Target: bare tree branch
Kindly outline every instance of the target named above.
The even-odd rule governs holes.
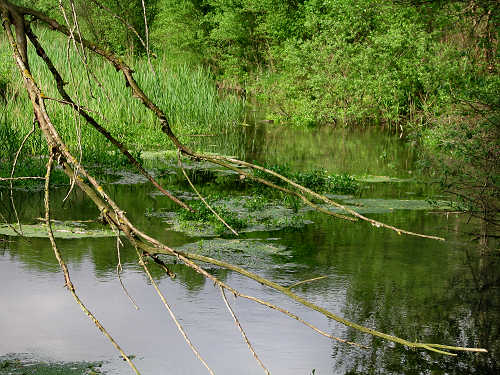
[[[65,285],[68,289],[77,303],[98,328],[108,339],[119,352],[123,358],[129,365],[137,375],[140,375],[140,373],[134,364],[119,345],[107,331],[104,327],[83,303],[76,293],[75,288],[71,280],[68,268],[63,259],[61,254],[58,249],[55,240],[52,230],[52,225],[50,217],[50,198],[49,194],[50,180],[50,176],[52,168],[54,155],[51,152],[47,165],[47,171],[45,179],[45,192],[44,196],[45,208],[45,222],[47,227],[47,231],[55,256],[58,261],[65,278]]]
[[[258,363],[264,370],[264,372],[268,375],[270,375],[270,372],[260,359],[251,344],[248,338],[239,321],[229,303],[226,297],[225,292],[223,287],[220,287],[220,289],[222,296],[227,308],[229,311],[248,347],[255,359]]]

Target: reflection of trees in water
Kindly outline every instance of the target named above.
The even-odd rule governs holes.
[[[480,345],[488,349],[489,353],[485,356],[471,356],[471,361],[478,373],[485,374],[500,374],[500,296],[499,292],[500,288],[500,275],[498,271],[500,268],[500,254],[496,252],[481,253],[478,257],[476,248],[472,248],[467,250],[466,254],[467,258],[467,265],[470,270],[469,274],[458,276],[465,279],[463,291],[459,288],[449,289],[454,292],[456,299],[471,307],[471,318],[467,327],[469,336],[477,337],[475,344]]]
[[[413,149],[405,146],[397,136],[377,129],[350,129],[334,128],[326,126],[313,129],[315,130],[278,125],[268,126],[261,124],[245,129],[247,133],[247,159],[270,164],[285,164],[294,168],[306,170],[327,168],[331,173],[346,173],[359,175],[368,174],[380,175],[384,174],[400,176],[406,175],[408,170],[413,169],[414,159]]]
[[[285,283],[308,279],[317,276],[331,274],[329,279],[299,286],[300,292],[309,295],[329,296],[334,277],[345,279],[346,302],[341,315],[365,325],[412,341],[431,342],[472,347],[486,347],[489,354],[459,353],[457,357],[449,357],[427,352],[409,350],[399,345],[393,345],[350,329],[346,329],[348,340],[365,344],[371,348],[367,351],[332,344],[332,355],[335,373],[360,374],[415,374],[428,372],[462,374],[500,374],[500,343],[499,330],[500,312],[499,275],[500,257],[477,249],[473,243],[463,244],[462,229],[471,230],[471,223],[464,223],[463,217],[445,219],[442,215],[413,211],[398,211],[382,220],[427,232],[447,233],[448,242],[441,243],[405,238],[376,230],[368,225],[353,225],[352,229],[329,218],[313,217],[314,226],[308,226],[296,232],[280,233],[283,238],[282,243],[289,244],[292,251],[291,258],[274,260],[279,263],[287,263],[286,272],[281,267],[266,271],[272,280],[289,278]],[[332,324],[332,334],[345,331],[338,325]],[[289,269],[291,263],[297,265],[292,273]]]
[[[468,252],[463,263],[452,241],[444,244],[395,235],[364,224],[346,224],[317,214],[313,219],[316,223],[296,231],[285,231],[271,234],[283,238],[280,243],[288,244],[292,253],[290,257],[273,256],[273,262],[281,267],[266,267],[262,272],[285,285],[333,272],[345,280],[347,299],[343,314],[346,318],[360,322],[377,329],[415,341],[434,342],[489,348],[490,354],[460,354],[458,359],[411,350],[389,344],[351,330],[343,330],[351,341],[363,342],[372,348],[367,352],[333,344],[335,365],[343,367],[349,373],[424,373],[432,370],[455,373],[495,373],[500,368],[496,358],[500,353],[497,322],[500,317],[500,308],[498,292],[499,280],[495,272],[498,268],[498,257],[490,254],[481,256],[475,251]],[[116,273],[117,256],[115,238],[96,239],[60,240],[60,246],[71,267],[89,258],[94,267],[96,277],[108,279]],[[30,239],[31,245],[17,239],[8,245],[10,254],[33,269],[45,272],[60,272],[47,239]],[[112,188],[114,194],[119,194],[127,212],[134,212],[139,225],[158,235],[165,230],[157,217],[154,223],[144,215],[144,206],[138,205],[138,201],[162,205],[149,195],[149,190],[139,185]],[[430,233],[449,225],[450,229],[460,229],[459,221],[450,220],[448,225],[438,216],[415,211],[397,211],[388,216],[375,217],[382,219],[390,218],[391,224],[407,227]],[[196,294],[202,291],[207,281],[195,271],[181,264],[168,264],[171,270],[188,290]],[[95,217],[96,213],[89,210],[87,201],[80,193],[70,207],[58,207],[56,218]],[[334,288],[332,278],[300,286],[297,290],[306,295],[320,295],[329,288]],[[140,269],[134,249],[128,246],[121,249],[121,260],[125,271]],[[26,217],[32,216],[36,206],[42,202],[41,197],[29,202],[24,194],[24,199],[18,198]],[[149,269],[156,280],[168,278],[164,271],[154,263],[149,262]],[[225,280],[229,271],[212,269],[219,279]],[[60,195],[67,192],[62,188]]]
[[[90,261],[94,269],[94,276],[98,279],[108,280],[110,276],[116,275],[116,269],[118,261],[115,238],[99,238],[95,239],[84,239],[58,240],[62,251],[70,267],[76,267],[80,265],[86,260]],[[48,239],[44,238],[35,238],[21,239],[10,236],[9,240],[0,242],[0,256],[8,255],[14,260],[23,264],[29,270],[46,273],[55,273],[60,272],[59,264],[55,258]],[[166,256],[165,260],[170,271],[174,272],[177,280],[181,282],[188,290],[196,292],[201,291],[206,282],[204,277],[192,269],[182,264],[169,263],[174,259]],[[120,257],[124,275],[131,270],[142,273],[142,268],[138,263],[135,249],[128,245],[120,249]],[[150,260],[147,264],[151,274],[157,280],[170,278],[163,269]],[[230,271],[219,269],[207,269],[221,280],[225,281]]]
[[[498,273],[500,258],[497,254],[481,255],[475,247],[465,247],[460,267],[443,267],[438,265],[436,269],[429,269],[427,277],[431,281],[422,283],[426,276],[421,274],[403,284],[404,274],[414,274],[414,269],[401,270],[396,277],[391,277],[391,281],[366,277],[367,270],[354,274],[345,311],[347,318],[356,320],[380,330],[403,337],[424,342],[438,341],[446,344],[488,348],[488,354],[459,353],[457,357],[447,357],[419,351],[408,350],[401,346],[394,347],[375,338],[363,336],[356,332],[350,332],[349,339],[363,342],[371,348],[368,352],[354,351],[348,348],[335,348],[333,354],[337,365],[348,369],[347,374],[404,373],[427,373],[431,371],[438,373],[469,374],[500,374],[500,297],[499,293],[500,277]],[[380,272],[375,266],[369,266],[373,271]],[[440,285],[439,279],[448,279]]]

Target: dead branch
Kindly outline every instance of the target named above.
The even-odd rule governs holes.
[[[255,351],[248,338],[239,321],[229,303],[226,297],[225,292],[223,287],[220,287],[220,289],[222,296],[227,308],[229,311],[248,347],[255,359],[258,363],[264,370],[264,372],[268,375],[270,375],[270,372],[260,359]]]
[[[167,117],[163,111],[158,107],[151,100],[142,90],[133,77],[133,70],[124,62],[115,56],[110,52],[103,49],[91,42],[83,39],[78,41],[87,48],[106,59],[118,70],[122,72],[127,83],[131,90],[132,96],[142,101],[143,104],[155,114],[161,125],[162,130],[171,140],[180,152],[196,160],[204,160],[228,167],[228,162],[233,164],[242,165],[253,169],[260,170],[276,177],[305,193],[330,205],[341,209],[346,212],[377,227],[383,227],[394,231],[399,234],[404,234],[426,238],[444,241],[444,238],[416,233],[398,228],[366,217],[349,208],[344,206],[293,181],[275,172],[263,167],[250,163],[236,159],[220,156],[213,156],[195,153],[179,141],[171,129]],[[26,8],[22,8],[23,14],[29,14],[39,19],[52,28],[66,35],[70,35],[69,30],[55,20],[40,13]],[[312,203],[297,192],[290,193],[291,190],[280,187],[265,180],[246,173],[241,168],[231,167],[231,169],[235,170],[242,174],[274,188],[298,196],[307,204]],[[320,211],[326,213],[328,210],[321,209]],[[336,214],[330,213],[332,215],[339,216]]]
[[[44,180],[45,178],[46,177],[36,176],[25,176],[23,177],[12,177],[8,178],[0,177],[0,181],[14,181],[29,180],[33,179],[40,180]]]
[[[190,211],[194,211],[191,208],[174,196],[160,185],[142,166],[130,153],[123,143],[120,142],[115,138],[91,116],[87,112],[84,108],[76,104],[71,98],[64,88],[65,83],[60,74],[55,67],[29,26],[28,26],[26,31],[29,39],[35,47],[37,53],[44,61],[47,65],[55,80],[58,91],[63,98],[65,102],[70,104],[86,121],[104,136],[126,156],[130,163],[160,191],[177,204]]]
[[[132,361],[125,353],[119,345],[107,331],[104,327],[83,303],[76,293],[75,287],[71,280],[68,268],[63,259],[61,254],[58,249],[55,240],[52,230],[52,223],[50,217],[50,198],[49,194],[50,180],[50,176],[54,159],[53,153],[51,153],[47,164],[47,170],[45,180],[45,192],[44,196],[45,208],[45,221],[49,238],[56,258],[58,261],[65,278],[65,285],[68,289],[77,303],[85,313],[94,323],[98,328],[108,339],[112,344],[120,353],[123,358],[127,362],[137,375],[140,375],[140,373]]]
[[[287,287],[287,289],[291,289],[300,285],[311,282],[324,279],[328,277],[329,276],[321,276],[319,277],[313,278],[297,282]]]
[[[113,230],[114,230],[116,236],[116,240],[117,260],[118,260],[116,268],[117,275],[122,289],[136,310],[139,310],[139,307],[133,298],[130,294],[125,286],[121,276],[121,273],[123,270],[121,262],[121,256],[120,247],[124,245],[123,244],[120,238],[120,233],[118,232],[120,231],[113,227],[115,226],[110,225]]]
[[[156,282],[149,271],[143,259],[142,255],[139,251],[135,243],[133,242],[136,252],[138,256],[140,265],[142,266],[150,281],[165,307],[168,310],[169,314],[186,342],[198,359],[206,368],[211,375],[214,375],[213,371],[199,353],[192,343],[184,329],[176,317],[162,292],[160,290]]]
[[[254,164],[243,161],[237,159],[219,156],[209,156],[209,158],[217,160],[218,159],[241,165],[262,171],[268,174],[276,177],[307,194],[332,206],[339,208],[348,213],[360,219],[368,222],[377,227],[384,227],[392,230],[399,234],[404,234],[437,240],[444,241],[444,238],[435,236],[431,236],[408,231],[368,218],[351,209],[332,200],[321,194],[315,192],[297,183],[274,171]],[[208,161],[208,158],[200,155],[195,155]]]
[[[148,50],[146,43],[134,27],[125,19],[121,16],[112,11],[110,8],[101,3],[96,0],[89,0],[99,8],[105,11],[113,17],[117,19],[118,20],[137,36],[138,39],[141,43],[144,48],[144,49]]]
[[[178,154],[178,165],[184,175],[190,186],[200,199],[205,205],[223,225],[225,225],[231,232],[237,236],[239,235],[217,212],[213,209],[199,192],[196,188],[187,174],[182,164],[180,156],[180,151]]]

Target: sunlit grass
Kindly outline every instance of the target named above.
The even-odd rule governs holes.
[[[80,57],[72,47],[68,50],[67,40],[46,30],[37,30],[38,39],[67,83],[65,88],[77,103],[92,110],[92,116],[130,149],[137,151],[165,150],[174,148],[166,135],[162,133],[157,119],[139,100],[132,98],[130,88],[126,87],[122,74],[98,57],[88,54],[88,73]],[[154,74],[145,58],[129,57],[127,62],[136,70],[135,77],[143,89],[166,114],[174,131],[184,142],[197,138],[192,135],[208,135],[221,137],[240,125],[244,118],[245,104],[242,99],[232,96],[220,97],[211,74],[205,68],[169,63],[168,57],[160,57],[152,62]],[[0,160],[7,161],[24,136],[32,128],[33,110],[9,54],[4,51],[0,56],[4,82],[6,76],[10,75],[9,87],[2,89],[7,98],[7,103],[0,102],[1,115],[0,138],[2,145]],[[84,161],[88,163],[112,164],[112,146],[95,130],[82,119],[75,118],[74,111],[70,106],[48,100],[46,104],[54,124],[69,147],[78,157],[81,146]],[[51,98],[59,98],[52,76],[33,48],[29,52],[32,73],[45,95]],[[27,141],[25,155],[39,155],[47,151],[39,133]]]

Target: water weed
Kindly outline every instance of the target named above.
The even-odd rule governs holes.
[[[323,170],[312,170],[303,172],[299,171],[292,171],[290,167],[286,165],[273,165],[265,167],[305,187],[318,192],[353,194],[359,189],[359,184],[355,178],[346,174],[330,174]],[[254,172],[254,176],[268,179],[277,185],[284,186],[283,181],[277,177],[268,175],[267,173],[258,170]],[[251,184],[256,184],[252,182],[248,182]],[[256,187],[259,189],[264,189],[262,188]]]

